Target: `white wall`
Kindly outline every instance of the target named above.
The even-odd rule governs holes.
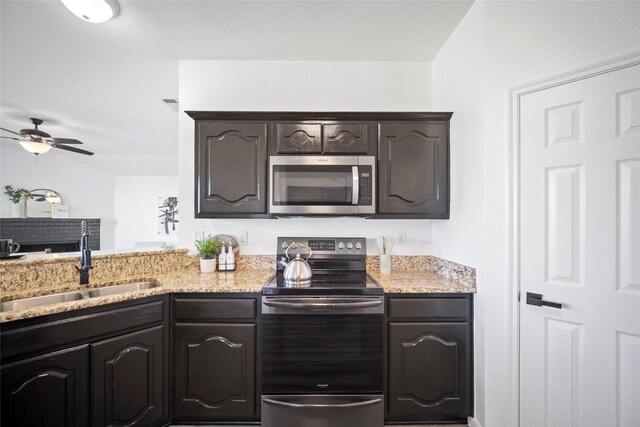
[[[508,405],[511,394],[510,340],[509,317],[510,312],[509,229],[509,89],[531,81],[640,49],[640,2],[492,2],[476,2],[432,63],[433,110],[453,109],[452,136],[452,212],[451,221],[434,223],[435,253],[440,256],[476,266],[478,270],[478,293],[476,297],[475,369],[476,381],[476,418],[483,425],[489,427],[512,426],[511,412],[517,409]]]
[[[79,155],[60,153],[55,149],[39,156],[38,166],[36,170],[36,157],[19,146],[11,146],[5,143],[0,148],[0,184],[3,193],[0,199],[0,215],[6,218],[12,216],[12,210],[11,203],[4,193],[4,186],[9,185],[28,189],[45,188],[52,189],[60,193],[64,204],[69,206],[69,217],[101,218],[101,249],[108,250],[114,248],[114,179],[112,175],[86,165],[82,160],[83,156]]]
[[[482,266],[484,256],[483,225],[485,221],[484,202],[484,146],[483,142],[485,59],[484,21],[484,7],[472,7],[432,64],[432,109],[454,111],[451,123],[450,169],[451,191],[450,220],[434,223],[434,255],[476,267]],[[474,365],[482,367],[485,363],[484,340],[476,338],[484,336],[485,294],[483,284],[483,270],[479,267],[478,274],[481,290],[475,297],[474,327],[475,341]],[[484,369],[476,369],[474,378],[475,394],[475,418],[484,420]]]
[[[178,196],[178,176],[115,176],[115,195],[114,214],[116,219],[115,226],[115,249],[126,249],[133,248],[136,242],[165,242],[170,245],[177,245],[178,235],[172,235],[158,234],[157,227],[158,205],[158,196]],[[178,212],[180,221],[182,202],[179,198]],[[178,227],[182,226],[179,221]]]
[[[193,234],[197,229],[209,234],[223,233],[235,235],[239,230],[248,230],[250,243],[241,249],[244,254],[274,254],[277,236],[300,235],[334,236],[343,235],[368,237],[371,252],[375,253],[373,239],[379,234],[394,235],[396,231],[407,231],[408,244],[395,250],[399,254],[429,254],[432,248],[432,221],[420,220],[385,221],[356,218],[252,220],[193,220],[194,170],[194,121],[182,112],[186,110],[235,111],[424,111],[429,110],[429,64],[419,62],[360,62],[256,61],[181,61],[179,93],[180,110],[179,127],[179,165],[181,204],[181,225],[180,246],[193,248]]]

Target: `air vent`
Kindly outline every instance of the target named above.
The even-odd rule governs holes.
[[[179,108],[178,102],[176,99],[172,98],[164,98],[163,101],[172,111],[176,111],[177,112]]]

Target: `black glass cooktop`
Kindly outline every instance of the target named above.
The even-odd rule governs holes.
[[[347,271],[313,272],[311,283],[298,285],[285,284],[282,271],[277,271],[276,276],[266,285],[262,289],[262,295],[361,295],[365,294],[370,295],[382,295],[383,291],[382,287],[372,279],[363,271]]]

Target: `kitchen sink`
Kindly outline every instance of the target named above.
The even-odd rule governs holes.
[[[85,299],[118,294],[128,292],[151,289],[159,286],[159,283],[150,281],[140,281],[98,288],[76,291],[54,294],[37,297],[28,298],[5,302],[0,304],[0,312],[5,312],[19,310],[23,310],[41,306]]]
[[[40,306],[65,302],[80,300],[84,298],[83,292],[77,291],[70,292],[54,294],[37,297],[28,298],[5,302],[0,304],[0,312],[4,312],[18,310],[23,310]],[[86,296],[86,291],[84,293]]]
[[[151,289],[159,286],[159,283],[155,282],[147,281],[141,282],[136,282],[110,286],[92,289],[88,291],[89,298],[112,295],[122,293],[142,290]]]

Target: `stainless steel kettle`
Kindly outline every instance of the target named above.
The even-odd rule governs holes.
[[[312,256],[312,251],[310,247],[304,243],[294,242],[287,247],[285,254],[287,258],[281,257],[280,264],[286,268],[285,269],[283,275],[285,286],[294,286],[307,285],[311,283],[312,272],[307,260]],[[300,253],[296,254],[295,258],[291,259],[288,253],[290,249],[294,249],[299,248],[306,249],[309,253],[306,260],[300,256]]]

